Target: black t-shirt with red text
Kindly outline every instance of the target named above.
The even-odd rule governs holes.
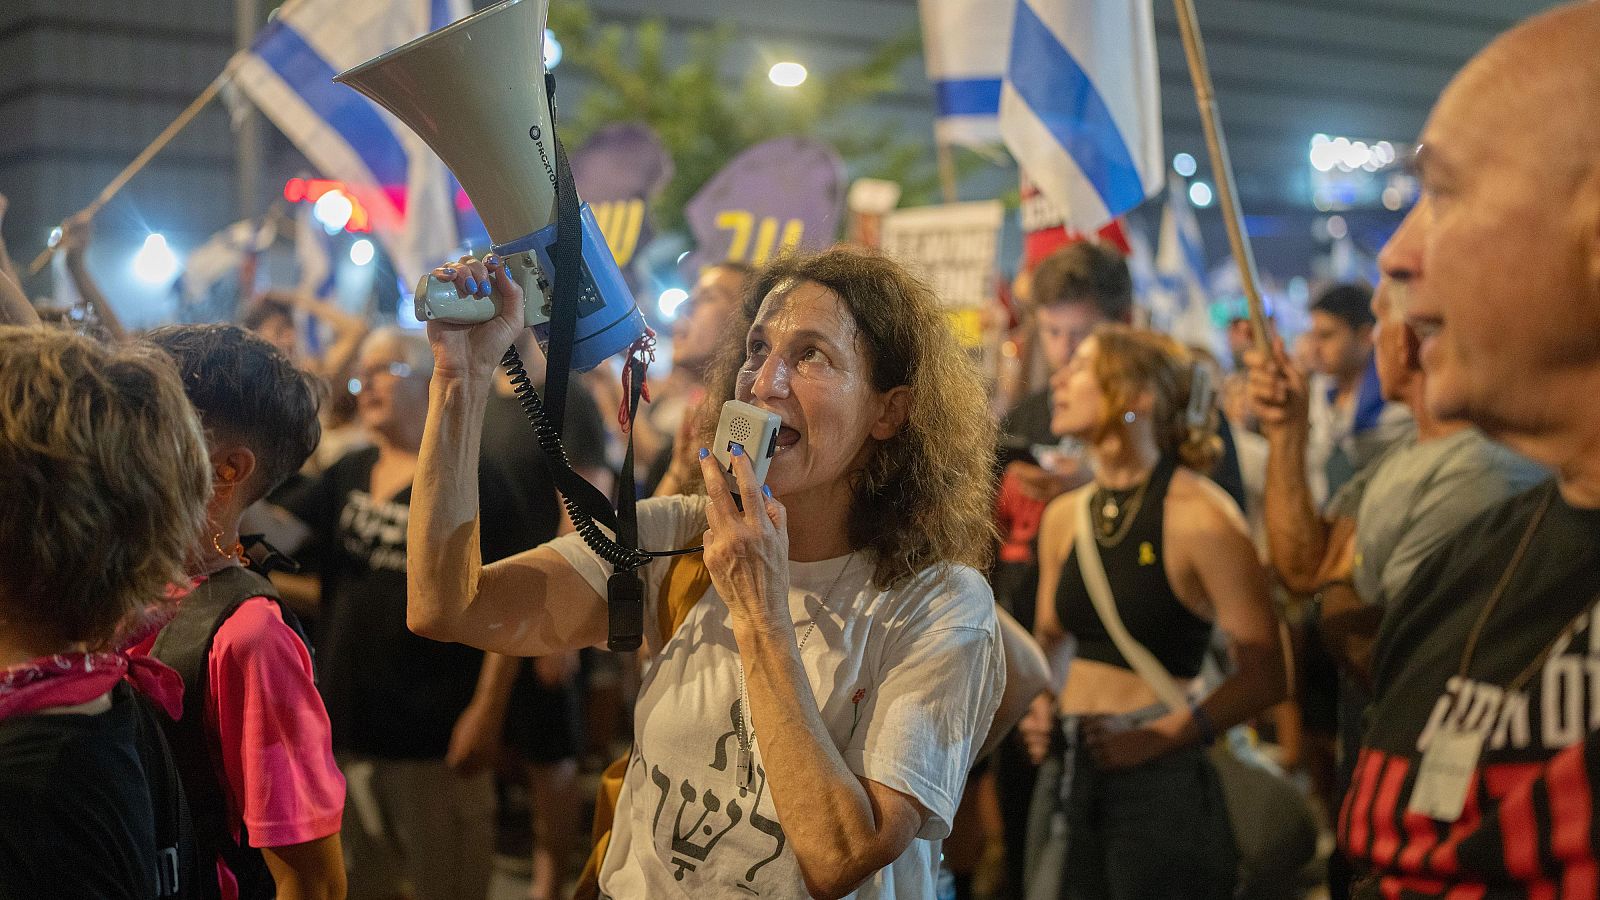
[[[1370,877],[1361,884],[1363,896],[1472,898],[1600,896],[1595,785],[1600,782],[1600,614],[1592,609],[1600,591],[1600,510],[1573,508],[1547,483],[1504,503],[1465,527],[1444,549],[1422,565],[1382,626],[1373,658],[1376,693],[1350,791],[1343,801],[1339,826],[1340,846]],[[1485,731],[1484,745],[1458,821],[1445,823],[1408,810],[1424,751],[1440,729]],[[1458,675],[1468,639],[1540,507],[1549,504],[1507,586],[1486,621],[1464,677]],[[1517,691],[1507,691],[1548,646],[1550,654]]]

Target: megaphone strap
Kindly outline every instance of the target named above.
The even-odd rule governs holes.
[[[582,292],[582,214],[567,155],[558,134],[552,126],[556,183],[556,240],[551,252],[554,269],[547,351],[546,398],[542,401],[527,377],[515,348],[508,348],[502,361],[512,374],[514,388],[546,454],[574,528],[592,550],[616,568],[608,584],[608,649],[629,652],[641,645],[643,628],[643,587],[635,571],[653,558],[696,552],[702,548],[667,551],[639,550],[633,470],[634,455],[633,436],[630,426],[625,461],[619,482],[618,503],[614,516],[608,501],[589,483],[572,471],[560,442]],[[624,365],[631,379],[626,395],[627,419],[631,425],[644,384],[643,360],[631,350]],[[552,73],[545,74],[552,124],[555,120],[555,82]],[[617,538],[613,540],[601,531],[600,524],[609,525]],[[520,239],[500,250],[507,254]]]
[[[570,375],[582,286],[581,278],[582,226],[578,197],[565,150],[558,134],[552,126],[551,137],[555,150],[557,225],[557,240],[551,252],[555,266],[547,354],[546,407],[559,437],[563,430],[567,386]],[[551,115],[554,123],[554,77],[547,72],[546,85],[552,106]]]

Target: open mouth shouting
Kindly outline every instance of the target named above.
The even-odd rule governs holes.
[[[795,445],[801,438],[800,432],[791,426],[785,424],[781,425],[774,442],[775,449],[774,454],[780,454]]]

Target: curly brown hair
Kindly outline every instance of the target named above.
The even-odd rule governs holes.
[[[0,616],[34,640],[56,647],[82,642],[102,648],[147,609],[163,600],[168,584],[183,583],[186,554],[202,537],[210,488],[210,468],[201,427],[170,357],[148,346],[107,346],[58,329],[0,327],[0,510],[0,546],[5,548],[6,565],[0,567]]]
[[[877,442],[864,467],[854,475],[848,527],[852,547],[873,547],[878,554],[873,583],[881,589],[891,588],[930,566],[949,562],[986,568],[994,545],[992,470],[995,450],[995,427],[986,410],[986,394],[979,371],[958,345],[935,293],[927,284],[881,254],[841,246],[816,254],[787,256],[770,263],[749,279],[739,322],[732,323],[707,381],[707,398],[698,422],[702,447],[711,445],[722,403],[734,397],[737,372],[745,360],[744,339],[763,301],[805,280],[827,287],[849,310],[870,363],[874,390],[885,391],[903,385],[911,388],[907,423],[895,437]]]
[[[1163,456],[1173,457],[1195,471],[1209,474],[1223,450],[1217,433],[1218,414],[1214,404],[1201,412],[1203,420],[1191,423],[1188,416],[1197,360],[1186,346],[1160,332],[1114,324],[1099,326],[1092,335],[1096,341],[1094,374],[1106,399],[1106,415],[1093,434],[1096,440],[1124,427],[1123,414],[1146,389],[1153,395],[1152,420],[1157,447]]]

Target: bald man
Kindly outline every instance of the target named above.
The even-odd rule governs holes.
[[[1341,846],[1373,876],[1359,885],[1372,897],[1595,897],[1600,894],[1595,786],[1600,776],[1600,444],[1600,3],[1561,7],[1517,27],[1472,60],[1446,89],[1424,129],[1418,160],[1424,192],[1379,261],[1419,338],[1428,410],[1440,419],[1459,418],[1558,473],[1555,479],[1486,512],[1419,567],[1383,624],[1373,656],[1376,701],[1338,829]]]

